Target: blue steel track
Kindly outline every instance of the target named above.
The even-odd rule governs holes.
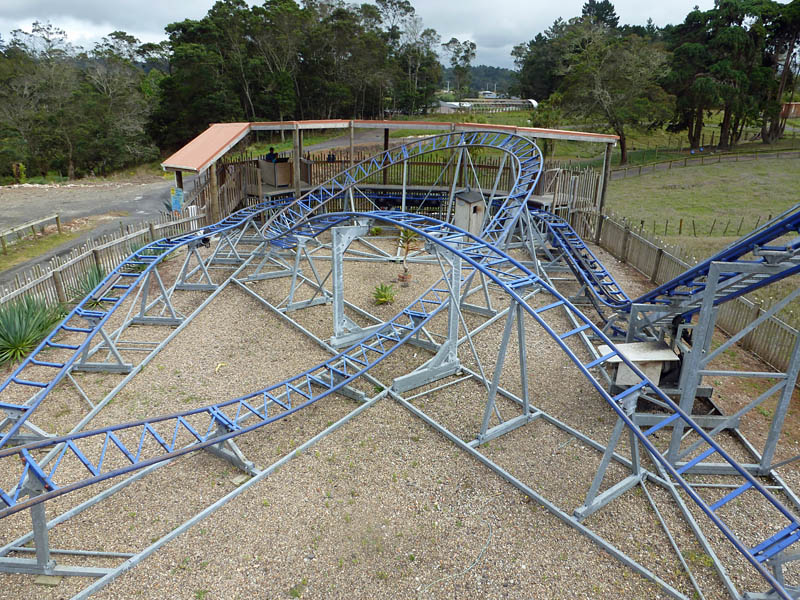
[[[791,598],[765,567],[764,562],[800,538],[800,521],[770,493],[617,349],[611,340],[560,293],[500,249],[525,209],[537,177],[541,158],[532,142],[506,134],[451,134],[434,149],[481,145],[507,150],[517,159],[518,175],[515,187],[479,238],[430,217],[387,211],[313,214],[352,185],[376,172],[362,164],[346,172],[344,177],[305,196],[269,218],[263,231],[269,243],[291,247],[298,235],[315,236],[335,225],[360,217],[413,230],[428,241],[460,257],[468,265],[464,277],[477,270],[494,282],[549,334],[653,457],[781,597]],[[5,505],[0,518],[62,494],[230,439],[281,419],[341,389],[387,357],[448,304],[447,289],[439,282],[375,333],[331,359],[293,377],[242,397],[186,412],[90,431],[0,450],[0,465],[20,473],[14,488],[0,491],[0,499]],[[747,490],[760,495],[771,508],[764,516],[764,531],[779,529],[779,533],[753,545],[745,544],[717,513],[720,508]],[[741,486],[713,504],[706,503],[683,477],[684,472],[713,454],[726,462],[741,479]],[[651,441],[652,434],[679,420],[703,439],[703,451],[683,465],[676,466],[667,461]],[[574,257],[599,294],[605,287],[605,302],[618,302],[621,309],[628,305],[616,283],[608,285],[607,273],[586,248],[553,220],[546,217],[549,228],[562,229],[563,249]],[[642,432],[621,407],[625,398],[640,391],[654,395],[669,408],[662,421]],[[243,226],[247,221],[275,207],[259,206],[236,213],[203,232],[155,242],[152,250],[171,251],[198,238]],[[610,396],[593,370],[614,358],[623,361],[640,381],[617,395]],[[585,363],[567,344],[567,339],[584,331],[609,347],[610,353]],[[780,227],[730,252],[737,261],[776,231],[797,231],[798,213],[791,214]],[[659,288],[649,301],[658,302],[698,281],[704,272],[699,264],[689,277]],[[85,466],[86,476],[73,481],[60,481],[58,468],[65,456],[76,458]],[[561,334],[547,321],[548,311],[559,308],[568,311],[580,325]],[[147,253],[139,250],[115,272],[124,278],[126,265],[151,269],[162,256],[145,259]],[[523,300],[524,291],[536,287],[550,295],[553,302],[535,309]],[[58,446],[62,448],[53,465],[39,465],[34,451]],[[29,477],[38,481],[44,493],[22,501],[23,484]],[[108,310],[91,317],[102,322],[133,288],[130,284]],[[386,152],[373,165],[378,170],[394,163]],[[25,415],[32,413],[47,393],[25,408]],[[404,146],[395,160],[406,160],[412,153]],[[10,379],[19,385],[24,362]],[[90,460],[88,448],[100,449],[99,459]],[[82,314],[79,305],[61,325]],[[39,382],[47,392],[55,383]],[[187,439],[194,441],[188,447],[178,443]],[[258,420],[246,426],[245,417]],[[76,357],[84,345],[75,347]],[[48,346],[47,339],[37,352]],[[57,368],[68,369],[69,362]]]

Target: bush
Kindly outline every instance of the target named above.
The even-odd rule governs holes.
[[[0,306],[0,364],[19,361],[36,348],[58,322],[63,318],[64,312],[61,306],[52,306],[39,299],[30,297],[23,297]]]
[[[102,282],[106,275],[104,269],[94,264],[85,274],[79,285],[70,287],[69,292],[73,301],[80,302],[85,298]],[[86,308],[94,308],[101,305],[100,301],[93,299],[89,299],[86,304]]]
[[[373,293],[373,297],[376,305],[387,304],[391,304],[394,302],[396,295],[396,291],[391,284],[379,284],[375,289]]]

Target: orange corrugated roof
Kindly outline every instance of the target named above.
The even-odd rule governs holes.
[[[175,170],[197,172],[202,172],[222,156],[248,134],[250,127],[250,123],[213,123],[209,128],[161,163],[162,167],[166,170]]]

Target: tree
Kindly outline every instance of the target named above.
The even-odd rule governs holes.
[[[757,4],[764,22],[765,40],[762,58],[763,64],[772,71],[771,85],[765,88],[761,134],[763,143],[775,143],[784,132],[785,121],[780,118],[781,105],[784,100],[784,93],[792,87],[792,65],[800,38],[800,0],[795,0],[785,5],[766,0]]]
[[[455,80],[454,90],[458,98],[462,97],[469,91],[470,77],[470,66],[475,57],[477,47],[475,43],[469,40],[462,42],[454,37],[446,43],[442,45],[443,50],[449,57],[449,61],[452,68]]]
[[[582,6],[582,15],[590,18],[596,22],[605,26],[608,28],[613,29],[617,27],[619,22],[619,18],[616,13],[613,4],[608,0],[602,0],[598,2],[597,0],[589,0]]]
[[[408,0],[376,0],[376,4],[382,21],[387,29],[387,35],[390,45],[395,48],[399,45],[404,30],[400,27],[415,17],[415,10]]]
[[[526,44],[520,44],[514,47],[512,54],[518,71],[519,93],[521,97],[536,99],[540,101],[547,99],[551,94],[557,90],[562,78],[560,71],[560,51],[556,43],[563,34],[567,24],[560,17],[544,33],[540,33]]]
[[[621,164],[627,163],[627,128],[658,124],[670,116],[672,109],[672,100],[658,84],[658,78],[666,64],[667,56],[663,49],[636,36],[624,38],[612,34],[606,26],[588,17],[571,21],[561,41],[563,81],[560,88],[564,98],[564,106],[582,116],[602,118],[620,139]]]
[[[395,92],[397,108],[409,114],[415,114],[421,109],[424,113],[433,100],[441,75],[441,67],[435,50],[440,46],[440,37],[435,30],[423,27],[422,20],[416,17],[409,21],[403,36],[401,46],[397,56],[398,64],[403,76],[396,86]]]

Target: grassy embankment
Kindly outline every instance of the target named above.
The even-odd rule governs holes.
[[[674,246],[684,249],[689,258],[700,260],[709,256],[751,231],[759,224],[800,202],[800,161],[793,159],[768,159],[756,161],[680,168],[621,180],[610,180],[608,189],[607,208],[618,217],[626,217],[634,229],[642,227],[651,233],[655,230],[657,236],[672,247],[672,253],[681,254]],[[795,276],[754,293],[750,297],[767,305],[789,293],[798,283]],[[800,326],[800,302],[795,302],[780,317],[796,326]],[[682,235],[678,231],[681,218],[683,222]]]

